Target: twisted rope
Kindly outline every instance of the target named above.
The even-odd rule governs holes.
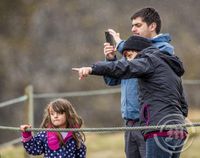
[[[171,125],[166,125],[148,126],[144,126],[126,127],[117,127],[99,128],[29,128],[25,130],[28,131],[54,131],[63,132],[74,131],[91,132],[113,132],[122,131],[135,130],[139,130],[156,129],[182,129],[182,127],[187,127],[185,128],[191,127],[195,127],[200,126],[200,122],[196,122],[196,123],[177,124]],[[21,131],[20,128],[16,127],[0,126],[0,130],[8,130],[17,131]]]

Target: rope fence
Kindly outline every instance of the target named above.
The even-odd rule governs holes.
[[[20,97],[3,102],[0,103],[0,108],[1,108],[17,104],[17,103],[26,102],[27,112],[28,117],[27,119],[29,123],[33,125],[34,123],[34,119],[33,112],[34,108],[33,105],[34,99],[39,99],[65,97],[74,97],[83,96],[81,97],[88,96],[100,95],[113,94],[120,93],[120,88],[113,88],[97,90],[83,91],[72,92],[56,93],[49,93],[35,94],[33,91],[33,87],[30,85],[26,87],[25,91],[25,95],[24,95]],[[73,131],[94,132],[112,132],[119,131],[134,130],[155,129],[166,128],[189,127],[193,127],[200,126],[200,122],[194,122],[196,123],[184,124],[173,125],[157,126],[149,126],[141,127],[143,126],[137,127],[119,127],[99,128],[94,128],[66,129],[53,129],[35,128],[27,129],[27,131]],[[199,84],[200,86],[200,80],[183,80],[183,84],[186,85],[195,85]],[[20,131],[20,128],[14,127],[0,126],[0,130],[9,130]],[[20,140],[18,139],[5,143],[10,145],[14,144]]]
[[[137,130],[145,130],[160,129],[164,130],[169,129],[174,129],[178,130],[179,129],[183,129],[183,127],[187,128],[192,127],[196,127],[200,126],[200,122],[195,122],[193,123],[180,124],[166,125],[148,126],[143,126],[125,127],[116,127],[98,128],[29,128],[25,130],[28,131],[32,131],[36,132],[41,131],[49,131],[66,132],[72,131],[93,132],[115,132],[120,131]],[[8,130],[17,131],[21,131],[19,127],[18,127],[0,126],[0,130]]]

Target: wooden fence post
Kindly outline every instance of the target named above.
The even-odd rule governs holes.
[[[34,86],[30,85],[26,87],[25,92],[28,97],[27,102],[28,110],[27,108],[28,118],[28,123],[34,127],[34,113],[33,98],[34,100],[33,95],[33,87]]]
[[[34,126],[34,108],[33,103],[34,105],[33,101],[34,103],[33,91],[33,87],[32,85],[28,85],[25,89],[25,93],[27,96],[27,100],[25,106],[26,106],[25,109],[25,117],[26,123],[30,124],[30,126],[31,124],[33,128]],[[25,158],[30,158],[32,157],[25,152],[24,155]]]

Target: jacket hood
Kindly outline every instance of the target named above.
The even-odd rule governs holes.
[[[152,43],[163,42],[165,42],[170,43],[171,39],[171,36],[167,33],[165,34],[160,34],[155,37],[151,39]]]
[[[141,56],[145,55],[152,54],[160,58],[171,67],[171,68],[180,78],[184,73],[185,72],[182,61],[176,56],[175,55],[171,55],[167,53],[165,53],[154,47],[150,47],[146,49],[145,49],[137,55],[140,55],[138,56],[143,55]]]
[[[169,65],[176,74],[180,77],[184,74],[185,71],[183,67],[183,63],[181,61],[177,56],[173,55],[169,55],[159,52],[157,55]]]
[[[170,44],[171,38],[169,34],[167,33],[165,34],[160,34],[151,39],[152,42],[155,47],[156,47],[161,51],[168,52],[170,54],[174,54],[174,47]]]

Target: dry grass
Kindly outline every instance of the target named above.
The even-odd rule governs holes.
[[[86,143],[87,147],[87,158],[125,158],[124,152],[123,133],[117,133],[115,134],[87,134],[87,139]],[[193,140],[192,137],[189,141],[190,145],[186,144],[186,146],[188,145],[187,149],[182,152],[181,158],[199,158],[200,153],[199,148],[200,139],[200,135],[195,135]],[[2,158],[24,158],[23,147],[21,146],[17,146],[19,147],[7,147],[3,149],[0,149],[1,157]],[[34,158],[42,158],[38,156]]]
[[[181,157],[182,158],[199,158],[200,156],[199,144],[200,142],[200,135],[195,135],[197,136],[190,138],[192,139],[187,142],[189,143],[185,145],[187,146],[186,149],[182,152]]]
[[[123,153],[124,147],[123,141],[124,142],[123,138],[124,138],[122,133],[116,133],[114,134],[101,134],[97,135],[91,134],[88,135],[87,138],[88,139],[86,143],[88,148],[88,158],[109,158],[113,157],[118,158],[123,158],[124,156],[124,151]]]
[[[192,120],[196,120],[200,121],[200,109],[194,108],[193,109],[189,109],[188,118],[188,119]]]

